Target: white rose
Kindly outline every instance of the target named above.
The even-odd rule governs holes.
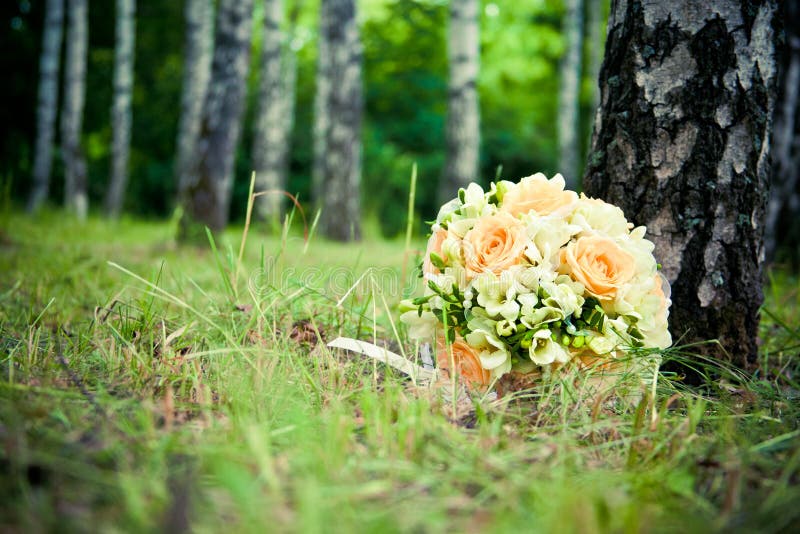
[[[585,233],[602,233],[612,237],[617,237],[628,234],[633,225],[627,221],[622,210],[616,206],[607,203],[599,199],[590,198],[582,194],[570,218],[570,223],[579,226]]]

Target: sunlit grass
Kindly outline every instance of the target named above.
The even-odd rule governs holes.
[[[237,262],[242,230],[234,227],[211,247],[177,248],[170,225],[137,221],[75,223],[57,212],[36,221],[13,215],[0,262],[0,525],[17,530],[100,530],[293,531],[682,531],[737,530],[780,531],[798,523],[800,456],[797,385],[800,306],[796,277],[775,272],[767,285],[761,362],[753,378],[717,367],[713,373],[725,379],[695,390],[661,376],[652,397],[650,389],[624,402],[594,397],[566,382],[495,400],[489,397],[451,406],[451,395],[416,387],[371,361],[326,349],[322,341],[342,335],[397,345],[406,341],[394,334],[390,318],[399,299],[415,289],[414,258],[404,243],[369,239],[362,244],[340,245],[315,238],[307,245],[297,225],[285,235],[268,236],[256,226],[251,228],[241,266]]]

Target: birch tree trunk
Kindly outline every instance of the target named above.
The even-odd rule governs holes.
[[[86,218],[88,210],[87,179],[86,163],[81,142],[81,137],[85,97],[85,80],[87,56],[88,27],[88,11],[87,0],[68,0],[68,19],[64,82],[64,98],[61,119],[61,133],[62,149],[65,167],[65,206],[81,220]]]
[[[718,339],[726,353],[711,344],[692,348],[746,365],[755,361],[764,252],[763,237],[769,174],[770,139],[776,76],[774,21],[777,3],[773,0],[747,2],[671,0],[642,2],[615,0],[612,4],[604,63],[600,74],[601,104],[595,123],[592,152],[585,178],[586,193],[619,205],[636,225],[646,225],[665,276],[671,281],[673,305],[670,318],[672,338],[687,342]]]
[[[240,134],[242,113],[244,108],[252,26],[253,0],[221,0],[219,4],[210,79],[191,171],[182,190],[183,208],[179,237],[184,240],[193,240],[202,235],[204,225],[216,232],[221,231],[227,223],[233,179],[233,169],[236,149]]]
[[[776,109],[773,154],[773,177],[767,217],[766,236],[767,256],[768,260],[788,260],[796,268],[800,263],[800,174],[800,92],[800,5],[796,2],[785,2],[782,15],[786,34],[786,40],[782,54],[779,97]]]
[[[446,154],[445,171],[439,190],[440,201],[444,202],[456,196],[458,189],[479,179],[480,119],[477,88],[477,80],[479,69],[479,0],[451,0],[447,38],[449,70],[447,115],[446,124]]]
[[[330,56],[330,46],[325,28],[330,17],[328,11],[330,7],[329,2],[322,0],[320,4],[318,39],[318,52],[316,74],[316,86],[314,104],[312,181],[312,198],[318,209],[324,202],[325,191],[324,182],[324,164],[326,149],[326,136],[330,120],[329,99],[331,85]]]
[[[560,77],[558,130],[559,136],[559,171],[564,177],[568,189],[577,190],[579,185],[580,149],[579,99],[580,95],[581,65],[583,42],[583,0],[565,0],[566,13],[562,28],[566,46],[560,69]]]
[[[256,191],[268,193],[257,198],[255,206],[257,214],[262,220],[271,220],[275,223],[279,222],[282,201],[283,197],[277,192],[285,190],[286,180],[284,165],[288,148],[289,137],[285,115],[288,97],[285,93],[283,52],[285,37],[282,29],[284,8],[282,0],[265,0],[259,87],[253,147],[253,167],[256,174]]]
[[[46,6],[40,63],[40,73],[37,109],[37,133],[35,155],[33,170],[33,183],[28,205],[28,212],[35,212],[48,197],[52,164],[52,151],[54,138],[59,89],[58,85],[64,11],[63,0],[48,0]]]
[[[133,86],[133,73],[135,42],[135,22],[136,0],[116,0],[116,38],[114,72],[114,99],[112,109],[112,122],[113,132],[111,178],[106,198],[106,214],[112,217],[118,217],[123,206],[125,190],[128,179],[128,164],[130,148],[131,126],[131,105]]]
[[[175,175],[178,186],[178,195],[182,200],[191,181],[191,169],[196,145],[209,81],[213,42],[214,13],[212,0],[186,0],[184,14],[186,27],[185,32],[183,74],[180,117],[176,143],[177,151],[175,167]]]
[[[292,136],[295,124],[296,108],[296,95],[298,60],[295,45],[297,37],[297,26],[302,0],[294,0],[289,11],[289,33],[284,45],[283,82],[283,113],[284,129],[286,136],[285,148],[281,163],[282,172],[285,177],[284,185],[289,179],[292,144]]]
[[[324,199],[325,203],[321,219],[323,233],[329,238],[344,241],[360,239],[361,128],[363,101],[361,64],[362,58],[362,47],[356,17],[355,0],[323,0],[324,7],[320,10],[324,13],[322,30],[329,47],[329,67],[330,83],[327,107],[329,114],[329,122],[326,129],[324,162],[323,167]]]
[[[605,29],[603,9],[605,2],[602,0],[589,0],[588,4],[586,25],[588,29],[587,34],[587,39],[589,44],[588,73],[589,78],[593,81],[592,103],[591,108],[593,112],[598,109],[600,91],[597,85],[599,78],[600,68],[602,61],[603,49],[605,41]]]

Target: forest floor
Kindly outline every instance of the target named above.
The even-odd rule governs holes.
[[[35,221],[13,213],[5,222],[0,248],[0,531],[327,532],[441,532],[516,531],[528,532],[789,531],[800,525],[800,296],[797,277],[775,270],[766,285],[760,362],[752,377],[706,361],[701,368],[715,378],[699,387],[688,387],[674,374],[662,373],[655,388],[633,404],[588,398],[566,384],[554,384],[520,395],[476,398],[465,405],[411,382],[375,363],[327,349],[322,342],[343,335],[409,348],[397,322],[396,303],[422,286],[412,273],[415,260],[402,242],[368,239],[361,244],[339,245],[312,238],[308,244],[295,232],[273,237],[252,228],[240,263],[241,228],[229,231],[216,247],[179,248],[173,243],[174,225],[127,220],[75,223],[54,212]],[[685,356],[691,347],[669,352],[667,358]]]

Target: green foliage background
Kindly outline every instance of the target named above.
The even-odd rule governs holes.
[[[433,217],[437,207],[434,193],[444,165],[444,134],[447,88],[446,32],[448,9],[446,0],[360,0],[359,6],[364,47],[365,99],[363,201],[366,216],[379,222],[383,235],[394,236],[404,228],[410,171],[415,161],[419,169],[417,209],[421,219]],[[562,1],[529,1],[498,0],[481,2],[481,70],[479,82],[482,129],[481,163],[483,180],[491,180],[501,165],[504,178],[515,179],[540,171],[551,174],[557,171],[556,119],[557,115],[558,63],[564,49],[561,27],[563,10]],[[126,203],[127,212],[141,216],[168,217],[174,206],[173,161],[178,120],[183,58],[183,1],[138,0],[137,21],[131,176]],[[12,181],[12,196],[22,205],[29,189],[35,131],[35,106],[44,1],[12,0],[0,5],[0,46],[15,53],[0,55],[0,71],[9,78],[0,87],[0,178]],[[90,196],[95,205],[103,198],[108,174],[111,136],[110,117],[114,36],[114,2],[92,2],[90,8],[90,33],[84,139],[90,174]],[[298,79],[289,189],[303,200],[309,200],[318,0],[303,1],[294,42],[298,55]],[[243,217],[250,171],[254,103],[261,30],[257,22],[254,32],[249,104],[236,162],[236,181],[231,217],[235,220]],[[588,141],[591,96],[596,82],[585,77],[582,98],[583,138]],[[63,174],[56,149],[51,198],[60,201]],[[261,2],[257,0],[256,20],[260,20]]]

